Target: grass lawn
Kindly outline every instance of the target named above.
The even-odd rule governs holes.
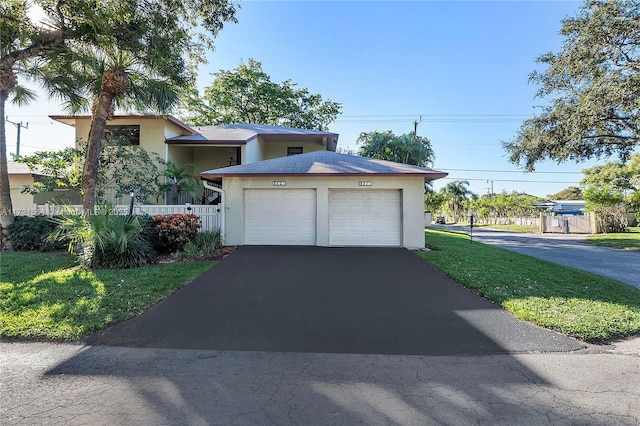
[[[614,280],[476,242],[470,243],[468,235],[429,229],[426,232],[426,244],[435,250],[428,252],[415,252],[422,258],[435,266],[459,283],[487,298],[523,319],[585,341],[592,342],[640,333],[640,289],[619,282]]]
[[[83,336],[136,315],[209,269],[215,262],[196,262],[163,264],[134,269],[104,270],[85,270],[74,265],[74,257],[66,253],[45,253],[1,252],[0,257],[0,338],[9,339],[53,340],[65,341],[76,340]]]
[[[497,224],[493,225],[483,225],[485,224],[480,225],[474,224],[474,228],[478,227],[502,230],[514,232],[531,233],[539,233],[539,228],[535,226],[519,225],[511,224],[513,225],[501,225]]]
[[[629,227],[626,232],[620,233],[596,234],[589,236],[586,242],[596,245],[617,248],[635,251],[640,251],[640,227]]]

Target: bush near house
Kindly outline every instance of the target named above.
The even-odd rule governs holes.
[[[169,215],[157,215],[153,216],[152,220],[155,226],[158,230],[158,246],[156,247],[159,252],[172,253],[182,249],[186,243],[194,239],[202,225],[200,217],[194,214],[173,214]]]
[[[119,214],[113,206],[109,204],[98,206],[94,214],[87,217],[78,213],[76,209],[71,208],[63,209],[62,214],[58,217],[52,219],[57,226],[49,238],[58,241],[68,241],[68,251],[76,256],[80,264],[89,268],[135,268],[146,265],[152,261],[155,254],[153,248],[145,238],[143,231],[143,226],[139,218],[135,216],[131,217]]]
[[[37,215],[32,217],[28,216],[16,216],[14,223],[10,225],[8,229],[14,250],[21,251],[40,251],[44,252],[61,250],[68,246],[68,241],[63,240],[55,241],[47,238],[56,229],[56,225],[50,216]]]

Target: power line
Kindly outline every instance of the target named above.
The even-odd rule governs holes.
[[[578,172],[556,171],[555,172],[551,171],[534,171],[530,172],[503,170],[476,169],[461,169],[457,168],[437,167],[437,168],[448,171],[455,171],[478,172],[501,173],[516,173],[539,174],[582,174],[582,171]]]
[[[580,182],[560,181],[543,181],[539,180],[509,179],[489,179],[496,182],[506,182],[529,183],[543,183],[564,184],[580,184]],[[441,179],[460,181],[481,181],[485,182],[488,180],[485,178],[475,178],[453,177],[445,177]]]

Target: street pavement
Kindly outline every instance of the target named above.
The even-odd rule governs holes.
[[[415,356],[360,354],[293,353],[106,347],[37,343],[0,343],[0,425],[211,425],[479,425],[638,425],[640,421],[640,357],[607,352],[599,347],[568,353],[527,353],[477,356]]]
[[[628,339],[603,345],[588,345],[519,320],[453,282],[408,251],[400,249],[253,248],[244,246],[199,278],[140,315],[89,337],[84,343],[66,344],[0,342],[0,425],[267,425],[483,425],[640,425],[640,339]]]
[[[488,244],[552,262],[608,277],[631,285],[640,288],[640,252],[597,246],[583,242],[587,235],[575,234],[539,234],[519,233],[473,227],[473,239]],[[470,234],[470,227],[452,225],[434,225],[434,227],[445,229],[454,229]]]

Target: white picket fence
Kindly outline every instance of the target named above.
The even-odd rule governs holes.
[[[208,231],[212,232],[220,229],[220,207],[217,205],[195,205],[185,204],[183,205],[134,205],[133,213],[137,215],[147,214],[151,216],[158,215],[182,214],[187,213],[194,214],[201,219],[202,226],[201,231]],[[79,205],[63,206],[46,204],[44,205],[35,205],[28,215],[32,216],[37,214],[51,216],[59,214],[64,208],[71,208],[81,212],[83,207]],[[130,205],[116,205],[114,207],[117,212],[121,214],[129,214]]]

